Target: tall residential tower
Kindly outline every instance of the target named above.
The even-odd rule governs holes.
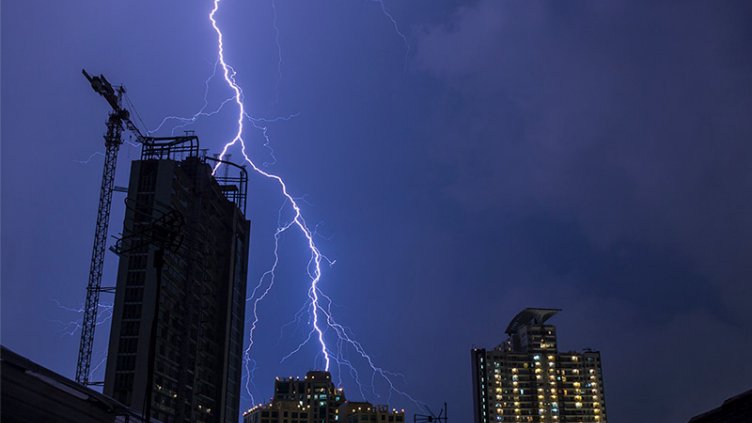
[[[245,299],[250,223],[244,216],[247,176],[243,168],[226,162],[214,176],[211,168],[217,161],[200,155],[196,136],[187,136],[177,141],[155,141],[143,146],[141,160],[132,162],[122,239],[115,245],[120,257],[105,377],[104,392],[135,410],[149,409],[152,417],[164,422],[238,422]],[[165,226],[165,216],[179,216],[180,225]],[[171,248],[164,248],[163,240],[170,237],[175,241]],[[180,233],[169,235],[170,228]]]
[[[557,344],[556,327],[545,322],[560,310],[551,309],[527,308],[515,316],[506,329],[508,339],[494,349],[475,349],[471,350],[475,423],[516,422],[565,423],[574,422],[583,423],[607,423],[600,355],[597,351],[585,350],[581,352],[559,352]]]

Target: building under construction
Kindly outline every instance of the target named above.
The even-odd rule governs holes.
[[[120,256],[103,393],[145,414],[147,421],[178,422],[237,422],[238,418],[250,222],[245,218],[247,175],[243,167],[201,156],[196,136],[155,138],[143,145],[141,160],[132,162],[122,236],[113,249]],[[218,164],[222,165],[214,176],[213,168]]]

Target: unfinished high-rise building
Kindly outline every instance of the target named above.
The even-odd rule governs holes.
[[[516,315],[506,329],[508,339],[492,350],[477,348],[471,350],[475,423],[518,422],[553,423],[607,423],[600,355],[598,351],[566,352],[558,350],[556,327],[545,322],[560,310],[552,309],[527,308]]]
[[[104,386],[104,393],[162,422],[237,422],[239,417],[239,401],[242,361],[243,332],[250,223],[245,216],[247,175],[243,167],[223,162],[217,172],[212,172],[217,160],[201,156],[195,135],[161,141],[157,139],[143,146],[141,160],[132,162],[122,237],[115,248],[120,256]],[[164,225],[173,216],[178,216],[181,224]],[[165,238],[171,239],[171,245],[165,246]]]

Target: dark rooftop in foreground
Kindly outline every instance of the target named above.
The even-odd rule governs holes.
[[[0,350],[0,357],[2,384],[2,403],[0,407],[0,419],[4,422],[71,422],[85,423],[92,422],[142,422],[142,417],[123,404],[107,396],[88,388],[42,366],[2,346]]]
[[[721,406],[696,416],[691,419],[688,423],[747,423],[752,422],[752,389],[747,391],[733,397],[726,399]]]

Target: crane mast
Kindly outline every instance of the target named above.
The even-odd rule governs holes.
[[[80,344],[76,372],[76,381],[84,385],[90,385],[90,368],[95,329],[97,325],[97,316],[102,279],[111,206],[118,152],[122,142],[122,132],[124,127],[134,132],[139,141],[143,141],[143,137],[131,121],[129,112],[121,106],[122,97],[125,91],[122,86],[115,88],[109,83],[103,75],[93,77],[83,70],[83,74],[87,78],[95,92],[105,98],[112,108],[107,121],[107,129],[104,138],[106,148],[94,238],[86,294]]]

